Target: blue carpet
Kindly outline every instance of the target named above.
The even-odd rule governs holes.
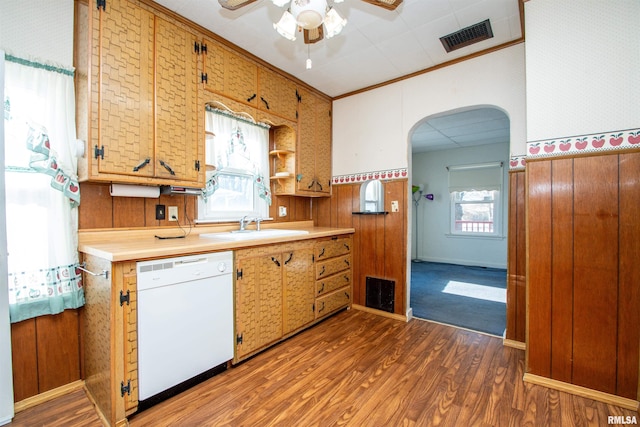
[[[506,270],[502,269],[487,268],[428,262],[417,262],[411,264],[411,284],[410,305],[415,317],[439,322],[499,336],[503,336],[506,325]]]

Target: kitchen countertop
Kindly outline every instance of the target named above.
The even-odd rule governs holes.
[[[184,238],[172,238],[158,239],[156,235],[161,237],[180,236],[185,234],[180,228],[164,228],[125,230],[80,230],[79,235],[79,252],[96,256],[113,262],[130,261],[178,256],[200,253],[239,249],[249,247],[334,236],[344,234],[350,234],[356,231],[351,228],[314,227],[312,221],[300,221],[283,223],[263,224],[262,229],[306,230],[309,234],[251,239],[239,241],[226,241],[200,236],[200,234],[222,232],[237,229],[237,226],[197,226],[191,229],[190,233]]]

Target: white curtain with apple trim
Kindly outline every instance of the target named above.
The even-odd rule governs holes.
[[[61,313],[64,309],[81,307],[85,301],[81,272],[78,265],[77,218],[80,194],[77,176],[74,81],[73,70],[42,62],[5,55],[5,90],[4,109],[5,131],[5,158],[9,301],[10,317],[13,323],[43,315]]]

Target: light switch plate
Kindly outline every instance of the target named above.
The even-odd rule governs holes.
[[[287,210],[286,206],[279,206],[279,216],[282,217],[287,216]]]

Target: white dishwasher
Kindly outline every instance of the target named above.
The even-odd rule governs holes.
[[[138,359],[139,401],[145,400],[227,362],[233,358],[233,283],[232,279],[233,259],[232,251],[141,262],[137,262],[138,316]]]

